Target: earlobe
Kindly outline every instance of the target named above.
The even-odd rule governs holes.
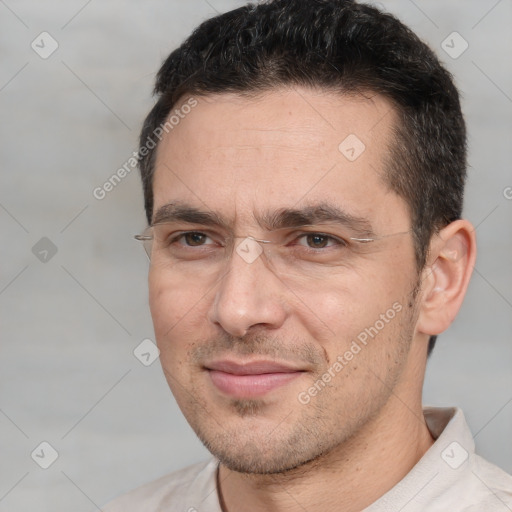
[[[468,220],[458,220],[451,223],[432,237],[428,261],[422,273],[421,300],[416,331],[428,335],[436,335],[446,330],[453,321],[460,308],[468,286],[476,258],[476,243],[475,230]]]

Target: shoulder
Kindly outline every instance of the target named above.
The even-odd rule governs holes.
[[[451,510],[465,512],[492,512],[512,510],[512,477],[503,470],[476,454],[472,454],[469,458],[469,463],[465,471],[461,469],[454,472],[462,470],[459,478],[454,481],[450,491],[441,496],[441,502]]]
[[[450,409],[437,409],[438,420],[445,414],[445,420],[440,422],[439,435],[435,441],[433,453],[438,461],[437,471],[438,479],[444,482],[439,496],[444,506],[449,505],[446,509],[464,512],[488,512],[502,510],[512,510],[512,477],[502,469],[488,461],[476,453],[474,439],[461,410],[457,408]],[[450,411],[451,417],[442,429]],[[436,414],[436,410],[431,408],[430,412]],[[437,503],[435,498],[432,503]]]
[[[143,485],[128,493],[121,496],[110,502],[102,508],[103,512],[137,512],[142,511],[147,512],[158,511],[171,506],[170,510],[182,510],[194,509],[194,505],[204,500],[207,496],[212,494],[216,497],[216,474],[217,462],[214,458],[206,462],[199,463],[166,475],[156,480]]]
[[[512,476],[493,464],[476,454],[471,474],[471,481],[468,485],[477,496],[474,497],[474,506],[464,509],[468,512],[479,511],[477,512],[500,510],[512,509]]]

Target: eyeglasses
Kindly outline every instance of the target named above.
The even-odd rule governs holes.
[[[251,236],[225,236],[216,231],[208,229],[183,230],[183,225],[179,226],[175,223],[159,223],[149,227],[141,234],[134,237],[137,241],[141,241],[152,265],[163,266],[196,278],[215,272],[221,272],[232,257],[239,257],[249,265],[261,260],[278,275],[295,277],[331,275],[336,269],[342,271],[368,254],[382,250],[382,246],[378,242],[401,235],[409,234],[412,230],[377,236],[358,236],[338,226],[301,226],[297,228],[283,228],[269,232],[264,240]]]

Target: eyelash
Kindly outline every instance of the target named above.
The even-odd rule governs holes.
[[[306,245],[295,243],[294,246],[302,246],[303,248],[315,251],[329,248],[335,246],[345,247],[349,245],[349,242],[341,238],[321,232],[309,231],[307,232],[303,232],[297,235],[292,241],[296,242],[301,239],[310,236],[317,236],[327,238],[327,243],[334,242],[334,244],[319,248],[310,247]],[[188,235],[201,235],[213,240],[213,238],[206,233],[199,231],[186,231],[170,236],[167,240],[167,245],[169,246],[183,239]],[[195,246],[186,244],[183,247],[203,247],[206,245],[203,244]]]

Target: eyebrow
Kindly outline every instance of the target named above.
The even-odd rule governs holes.
[[[373,228],[369,220],[366,218],[354,215],[347,212],[338,207],[328,203],[322,203],[298,209],[292,208],[284,208],[270,214],[264,214],[259,222],[260,225],[270,230],[275,230],[285,228],[291,228],[326,223],[338,224],[357,232],[369,236],[374,236]]]
[[[351,214],[334,205],[327,203],[322,203],[300,208],[282,208],[272,212],[266,212],[256,217],[258,224],[262,227],[270,231],[286,228],[295,228],[324,223],[338,224],[362,235],[370,237],[375,236],[372,225],[367,218]],[[230,230],[230,223],[214,212],[201,210],[193,206],[180,202],[172,202],[159,208],[155,214],[152,224],[157,224],[167,222],[182,222],[214,227],[220,227],[226,230]]]
[[[158,209],[153,218],[152,225],[167,222],[175,222],[179,221],[192,224],[200,224],[208,226],[219,226],[227,229],[228,227],[227,223],[219,216],[213,212],[209,211],[202,211],[195,207],[179,202],[174,202],[165,205]]]

